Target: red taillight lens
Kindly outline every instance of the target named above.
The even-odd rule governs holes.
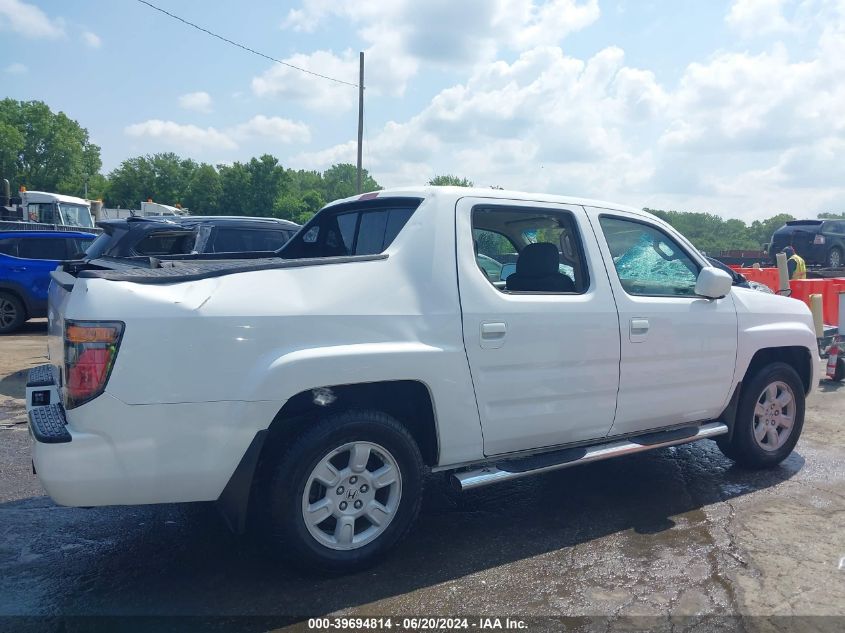
[[[66,321],[64,342],[65,348],[65,403],[67,408],[72,408],[90,400],[101,394],[104,389],[116,356],[124,326],[119,322],[80,322]]]
[[[821,245],[825,244],[825,240],[826,241],[824,236],[820,234],[816,234],[814,238],[814,245]]]

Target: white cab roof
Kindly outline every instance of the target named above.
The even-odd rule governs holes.
[[[587,206],[633,212],[640,214],[644,213],[642,209],[620,204],[598,200],[556,195],[544,193],[534,193],[474,187],[455,187],[423,186],[417,187],[391,188],[361,195],[370,196],[377,194],[376,199],[390,197],[417,197],[421,198],[440,197],[452,197],[456,199],[467,197],[493,199],[518,200]],[[326,206],[356,201],[361,197],[357,195],[348,198],[334,201]]]
[[[27,202],[40,203],[58,202],[77,205],[90,206],[90,204],[87,200],[77,197],[60,194],[36,191],[26,191],[21,195]]]

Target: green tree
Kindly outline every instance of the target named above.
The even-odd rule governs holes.
[[[190,159],[183,159],[174,153],[161,153],[127,159],[109,174],[109,184],[106,194],[106,201],[109,206],[118,206],[126,208],[138,208],[141,201],[149,199],[168,205],[182,204],[194,173],[199,167],[196,162]]]
[[[185,193],[183,197],[184,204],[194,215],[216,215],[226,212],[223,204],[223,188],[220,175],[212,165],[203,163],[193,171]]]
[[[23,133],[13,125],[4,121],[0,120],[0,178],[7,178],[15,189],[18,184],[18,160],[25,143]]]
[[[765,244],[770,243],[773,233],[787,222],[797,219],[793,215],[786,213],[781,213],[765,220],[757,220],[753,221],[749,228],[750,239],[756,248],[760,248]]]
[[[231,165],[218,165],[222,189],[223,207],[222,213],[226,215],[251,215],[246,204],[246,196],[251,184],[251,175],[244,163],[236,162]]]
[[[356,195],[357,170],[356,166],[348,163],[334,165],[323,173],[324,193],[327,202]],[[382,189],[370,175],[365,168],[362,172],[362,191],[367,192]]]
[[[246,169],[249,175],[250,186],[244,193],[246,200],[246,215],[269,216],[273,214],[275,204],[279,197],[289,192],[289,177],[276,158],[268,154],[264,154],[258,158],[252,158],[246,165]]]
[[[442,175],[436,175],[428,181],[427,185],[436,186],[448,186],[469,187],[473,187],[474,183],[466,178],[459,177],[455,175],[447,174]]]
[[[820,219],[845,219],[845,213],[821,212],[823,213],[819,213],[817,217]]]
[[[0,101],[0,167],[15,189],[22,185],[34,190],[41,190],[82,195],[86,179],[98,173],[101,166],[99,147],[90,142],[88,131],[62,112],[54,113],[45,103],[38,101],[18,101],[7,98]]]

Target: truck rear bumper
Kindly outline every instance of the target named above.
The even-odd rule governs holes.
[[[231,402],[181,403],[154,405],[128,405],[113,397],[105,394],[80,407],[66,412],[60,404],[37,407],[29,413],[33,464],[40,480],[51,498],[60,505],[77,506],[126,505],[217,500],[257,432],[269,425],[281,405],[277,402]],[[49,440],[41,429],[36,429],[37,418],[46,415],[45,409],[58,408],[66,421],[65,430],[69,439]],[[44,429],[53,429],[51,423],[45,423]]]
[[[36,407],[60,403],[61,399],[56,378],[58,371],[56,367],[50,364],[46,364],[32,368],[29,372],[26,387],[25,407],[28,413]]]

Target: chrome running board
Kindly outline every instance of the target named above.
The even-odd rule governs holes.
[[[537,455],[527,458],[508,461],[502,460],[477,469],[454,473],[451,478],[453,485],[460,491],[470,490],[497,483],[578,465],[675,445],[679,445],[725,434],[729,432],[728,426],[720,422],[712,422],[697,427],[650,433],[617,441]]]

